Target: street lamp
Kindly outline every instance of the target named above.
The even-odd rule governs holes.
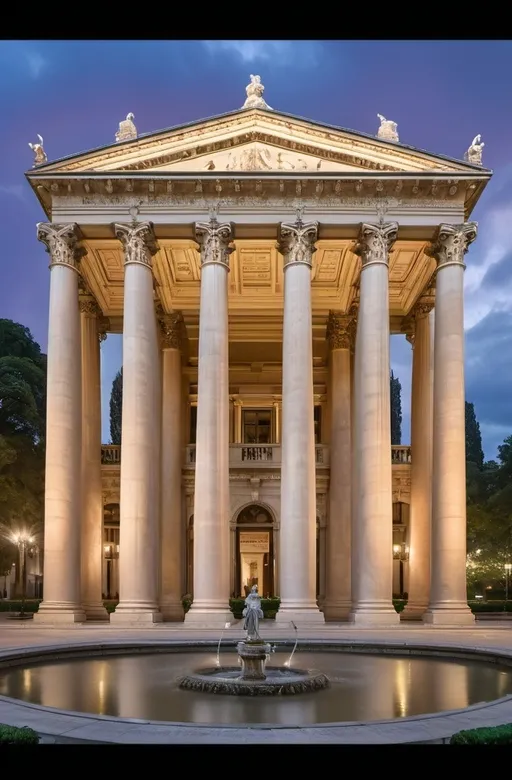
[[[12,541],[18,547],[19,559],[19,579],[21,583],[22,593],[22,601],[20,614],[24,615],[25,610],[26,588],[27,581],[26,570],[26,559],[28,546],[33,544],[34,540],[31,534],[24,530],[14,533],[12,536]]]
[[[409,548],[404,541],[400,544],[393,544],[393,558],[399,561],[399,583],[400,597],[404,598],[403,597],[404,593],[404,569],[403,565],[405,561],[408,561],[409,557]]]
[[[510,573],[512,569],[512,563],[507,563],[504,565],[506,578],[505,583],[505,594],[506,598],[505,600],[507,603],[508,599],[509,585],[509,579]]]

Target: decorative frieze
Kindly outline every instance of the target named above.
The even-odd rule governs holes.
[[[477,235],[477,223],[472,222],[459,225],[441,224],[432,243],[425,250],[426,254],[436,259],[438,267],[456,264],[464,266],[464,255],[468,250],[469,246],[475,239]]]
[[[279,231],[278,248],[284,259],[284,267],[297,264],[305,264],[312,268],[312,255],[316,250],[315,243],[318,237],[318,222],[311,222],[303,223],[301,210],[298,210],[297,220],[293,223],[281,223]]]
[[[343,315],[338,312],[330,311],[327,324],[326,336],[331,350],[341,349],[345,349],[349,350],[353,349],[355,339],[356,323],[354,315]]]
[[[37,228],[37,236],[38,240],[42,241],[51,259],[49,267],[58,266],[66,266],[78,272],[79,259],[85,254],[85,250],[79,245],[81,239],[81,235],[77,224],[75,223],[64,225],[48,223],[38,223]]]
[[[113,227],[116,237],[122,242],[124,251],[124,261],[125,265],[132,264],[141,264],[151,268],[153,255],[158,251],[158,246],[154,232],[153,224],[149,222],[125,224],[114,224]]]
[[[363,268],[371,264],[381,263],[382,264],[389,265],[389,253],[397,237],[398,229],[398,223],[393,222],[384,224],[369,224],[365,223],[361,224],[359,236],[353,252],[361,257]]]
[[[230,245],[234,237],[234,231],[232,223],[219,223],[216,216],[212,216],[208,223],[196,223],[195,228],[195,235],[200,248],[201,266],[212,263],[221,264],[229,269],[229,255],[235,250]]]
[[[182,312],[176,311],[166,314],[161,305],[159,304],[156,311],[158,322],[160,327],[162,348],[167,349],[174,349],[181,350],[183,345],[184,335],[184,322]]]

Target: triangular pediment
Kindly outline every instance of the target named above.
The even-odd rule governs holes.
[[[314,171],[336,173],[366,171],[400,173],[404,172],[433,173],[463,173],[482,171],[478,166],[428,153],[403,144],[386,141],[362,134],[271,111],[253,109],[240,111],[155,133],[140,136],[136,139],[115,144],[36,167],[33,172],[55,173],[150,172],[172,172],[202,174],[211,171],[287,172]]]

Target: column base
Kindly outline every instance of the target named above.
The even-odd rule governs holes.
[[[162,622],[162,615],[156,605],[150,605],[144,606],[119,603],[115,610],[110,616],[110,624],[119,627],[129,627],[146,626]]]
[[[324,615],[315,604],[307,605],[297,605],[292,602],[290,603],[282,602],[275,618],[275,626],[288,627],[293,621],[298,629],[310,626],[316,626],[325,624],[325,620]]]
[[[162,618],[164,622],[184,622],[184,610],[181,601],[176,601],[172,602],[168,602],[161,602],[159,606],[160,613],[162,614]]]
[[[190,609],[186,614],[184,620],[185,625],[194,628],[214,629],[222,631],[235,622],[235,619],[228,607],[210,607],[193,604]]]
[[[83,603],[82,608],[85,613],[87,621],[109,621],[110,617],[107,611],[102,602],[91,602],[89,603]]]
[[[403,611],[399,614],[401,620],[406,621],[421,621],[428,607],[428,604],[410,604],[408,603],[405,607]]]
[[[351,602],[341,601],[332,601],[326,600],[323,605],[323,613],[326,622],[344,622],[349,620],[352,607]]]
[[[366,627],[396,627],[400,622],[400,617],[392,605],[383,604],[382,606],[374,605],[369,606],[361,605],[354,606],[350,614],[350,622],[357,626]]]
[[[475,623],[475,617],[468,605],[464,602],[460,603],[432,604],[423,615],[423,622],[428,625],[445,627],[448,626],[473,626]]]
[[[86,613],[80,605],[68,604],[63,604],[56,602],[42,602],[40,605],[38,610],[34,615],[33,619],[35,623],[50,625],[59,624],[69,624],[82,623],[86,621]]]

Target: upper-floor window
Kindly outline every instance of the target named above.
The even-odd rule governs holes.
[[[321,444],[321,417],[322,407],[319,405],[314,405],[314,430],[315,444]]]
[[[243,436],[243,444],[270,444],[272,439],[272,409],[242,409]]]
[[[189,443],[192,444],[196,444],[196,439],[197,417],[197,405],[190,405],[190,420]]]

